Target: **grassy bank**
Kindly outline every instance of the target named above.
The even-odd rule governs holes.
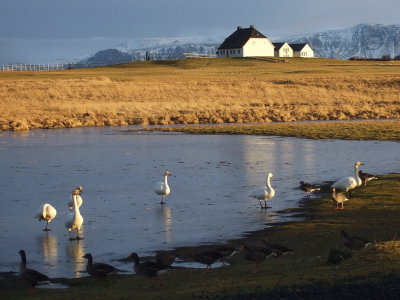
[[[202,270],[188,269],[176,270],[152,283],[153,288],[143,288],[147,279],[137,275],[114,275],[103,281],[90,278],[70,280],[72,287],[66,290],[33,290],[26,288],[18,288],[18,282],[12,289],[2,283],[0,294],[1,299],[100,299],[252,299],[257,296],[266,296],[274,298],[327,298],[326,291],[332,291],[332,295],[346,299],[351,295],[354,299],[371,298],[375,291],[380,291],[379,296],[388,299],[396,299],[399,289],[398,280],[400,271],[398,262],[400,258],[400,242],[398,238],[400,223],[398,216],[400,208],[400,175],[392,174],[385,176],[379,176],[379,180],[372,181],[368,186],[354,190],[352,199],[345,203],[345,210],[336,210],[328,194],[302,201],[302,208],[280,212],[304,217],[305,221],[295,221],[252,233],[240,240],[234,240],[230,242],[237,247],[241,244],[259,241],[263,237],[268,237],[270,241],[284,244],[294,249],[294,254],[264,261],[260,272],[252,274],[253,264],[238,256],[233,257],[231,266],[221,268],[206,272]],[[346,229],[349,233],[367,237],[376,242],[371,247],[357,251],[352,251],[352,257],[337,264],[327,263],[328,253],[334,248],[344,249],[339,236],[340,229]],[[177,253],[186,253],[196,249],[178,248]],[[273,201],[280,201],[278,195]]]
[[[193,59],[150,62],[137,62],[112,67],[58,71],[12,72],[0,72],[0,130],[22,130],[40,128],[66,128],[86,126],[219,123],[239,123],[308,120],[388,119],[400,117],[399,105],[400,97],[400,62],[355,62],[324,59],[292,59]]]
[[[206,125],[198,126],[163,127],[147,129],[149,131],[178,132],[183,132],[191,134],[235,134],[284,136],[315,139],[334,139],[357,140],[400,140],[400,121],[395,120],[389,121],[370,121],[348,122],[327,122],[305,123],[279,123],[257,124],[226,125],[210,126]]]

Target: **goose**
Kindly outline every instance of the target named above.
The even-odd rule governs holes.
[[[367,173],[365,173],[361,170],[360,169],[358,173],[359,175],[359,176],[364,184],[366,186],[369,180],[370,181],[375,179],[379,179],[377,177],[371,174]]]
[[[161,265],[157,262],[148,260],[149,261],[140,262],[140,259],[137,253],[132,253],[132,257],[134,261],[134,270],[136,274],[140,274],[149,277],[155,277],[164,274],[169,271],[168,267]]]
[[[320,188],[312,184],[304,182],[305,181],[300,181],[299,183],[302,190],[306,192],[306,197],[309,198],[310,198],[312,192],[320,190]]]
[[[156,254],[155,260],[160,266],[160,267],[164,266],[165,268],[169,268],[174,263],[176,259],[176,255],[168,251],[158,251]]]
[[[195,253],[193,256],[193,258],[195,261],[205,265],[207,269],[211,269],[212,267],[211,265],[220,260],[223,259],[223,255],[218,251],[212,250],[203,250],[203,251]]]
[[[341,204],[341,209],[344,209],[344,201],[348,201],[349,199],[342,193],[338,193],[335,188],[332,188],[332,193],[331,198],[334,203],[336,203],[336,209],[339,209],[339,204]]]
[[[32,286],[36,286],[39,283],[47,282],[51,279],[46,275],[38,271],[33,269],[27,268],[26,254],[24,250],[21,250],[17,253],[19,253],[21,258],[20,269],[20,277],[26,282]]]
[[[76,238],[74,239],[79,240],[84,238],[79,237],[79,231],[82,226],[83,222],[83,218],[81,214],[80,213],[79,208],[76,202],[76,198],[75,197],[73,198],[74,202],[74,213],[69,216],[69,220],[66,221],[65,225],[67,228],[69,233],[70,239],[70,240],[74,240],[71,236],[71,231],[74,229],[76,229]]]
[[[221,252],[222,258],[217,261],[219,261],[223,264],[221,265],[224,266],[226,265],[226,261],[234,255],[240,253],[240,249],[238,249],[232,246],[228,245],[221,245],[213,248],[213,250],[219,252],[220,254]]]
[[[46,227],[42,230],[44,231],[48,231],[52,230],[48,228],[48,226],[51,220],[52,220],[56,217],[57,213],[56,209],[51,205],[47,203],[46,203],[42,205],[38,212],[36,216],[39,220],[39,221],[44,220],[46,221]]]
[[[252,247],[245,245],[241,245],[240,247],[240,251],[245,259],[251,261],[255,262],[255,268],[253,272],[254,273],[260,271],[260,264],[264,261],[266,257],[274,256],[274,253],[268,249],[264,247]]]
[[[83,202],[83,200],[81,196],[83,191],[83,187],[82,186],[78,186],[72,191],[71,195],[71,199],[68,203],[68,207],[70,208],[70,211],[72,211],[74,207],[74,197],[77,203],[79,209],[80,208]]]
[[[352,236],[348,234],[343,230],[341,230],[340,234],[342,238],[343,245],[348,248],[352,250],[359,250],[365,247],[367,247],[373,243],[367,239],[363,237],[357,236]]]
[[[91,254],[87,253],[81,258],[85,258],[87,259],[86,272],[90,275],[94,277],[103,278],[105,278],[108,274],[119,271],[118,269],[108,264],[99,262],[95,263],[93,263],[93,258]]]
[[[162,197],[160,204],[165,204],[164,199],[164,197],[170,194],[170,188],[168,184],[167,177],[167,176],[171,176],[171,173],[168,171],[167,170],[164,174],[164,182],[156,182],[153,188],[155,192],[157,195],[161,195]]]
[[[136,253],[132,253],[128,256],[120,259],[112,259],[112,261],[127,262],[133,262],[134,260],[134,254]]]
[[[364,164],[358,160],[354,165],[354,177],[349,176],[341,179],[337,181],[333,184],[331,186],[332,188],[336,188],[338,190],[344,191],[346,194],[346,196],[350,196],[347,194],[350,194],[350,190],[362,184],[361,178],[359,176],[358,171],[358,167]]]
[[[267,200],[269,200],[273,198],[275,194],[275,190],[272,187],[270,182],[270,178],[274,176],[271,172],[267,174],[266,182],[267,186],[264,187],[260,187],[251,192],[252,193],[248,196],[250,197],[258,199],[260,203],[261,209],[266,209],[267,207]],[[264,205],[263,205],[261,201],[264,201]]]
[[[266,249],[270,250],[274,255],[276,257],[287,254],[293,254],[293,252],[294,250],[289,248],[286,246],[279,244],[268,242],[270,241],[266,238],[265,237],[262,241]]]

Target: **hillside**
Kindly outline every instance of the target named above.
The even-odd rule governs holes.
[[[400,62],[356,62],[322,59],[276,59],[196,59],[137,62],[110,67],[46,72],[0,72],[0,130],[21,130],[39,128],[66,128],[86,126],[219,123],[239,123],[306,120],[383,119],[400,117],[399,102]]]
[[[385,55],[390,55],[392,59],[400,54],[400,25],[364,24],[359,25],[339,30],[333,30],[286,38],[283,40],[295,43],[309,43],[315,51],[315,55],[319,57],[347,59],[351,57],[374,58],[380,58]]]

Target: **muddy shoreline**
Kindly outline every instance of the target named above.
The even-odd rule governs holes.
[[[370,184],[355,191],[352,198],[343,210],[335,210],[328,195],[324,193],[303,202],[300,208],[281,212],[300,214],[304,220],[282,223],[278,226],[249,233],[241,239],[232,240],[228,243],[236,246],[245,243],[254,243],[267,236],[272,241],[284,244],[296,250],[293,255],[267,260],[262,264],[262,270],[255,274],[251,274],[252,264],[239,256],[233,256],[230,267],[214,269],[206,274],[200,270],[188,269],[179,270],[167,277],[163,278],[157,291],[140,288],[147,282],[145,278],[135,275],[116,275],[110,278],[105,286],[99,289],[97,280],[89,277],[78,279],[57,279],[56,281],[71,285],[71,289],[46,291],[38,289],[32,299],[38,299],[46,293],[48,299],[79,296],[83,299],[99,296],[115,299],[135,296],[135,299],[165,299],[174,295],[174,299],[265,299],[266,297],[274,299],[349,299],[353,298],[374,299],[397,299],[400,288],[398,281],[400,275],[397,262],[400,256],[400,243],[397,239],[399,225],[398,214],[399,208],[400,174],[388,174]],[[337,232],[342,229],[366,237],[374,241],[373,245],[363,250],[352,251],[352,257],[335,264],[326,262],[331,248],[343,249]],[[24,299],[28,295],[19,282],[13,286],[2,280],[2,292],[5,298]],[[212,245],[199,247],[176,248],[174,252],[183,255]],[[382,190],[386,191],[382,199]]]

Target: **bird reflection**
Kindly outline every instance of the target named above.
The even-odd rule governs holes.
[[[82,260],[82,258],[85,254],[84,244],[84,240],[76,240],[67,243],[67,251],[66,256],[67,258],[73,266],[73,269],[75,278],[80,277],[81,277],[81,270],[84,270],[84,264]]]
[[[46,265],[54,265],[57,263],[58,257],[58,244],[57,237],[51,233],[47,233],[47,234],[39,236],[38,238],[39,242],[42,247],[42,252],[44,257],[44,261]]]
[[[263,221],[267,221],[267,223],[273,223],[277,222],[278,219],[275,213],[270,211],[265,210],[261,210],[260,213],[260,219]]]
[[[162,207],[157,211],[162,213],[160,214],[163,219],[164,229],[163,227],[163,232],[165,232],[165,241],[166,243],[170,243],[172,238],[172,213],[170,208],[168,207]]]

